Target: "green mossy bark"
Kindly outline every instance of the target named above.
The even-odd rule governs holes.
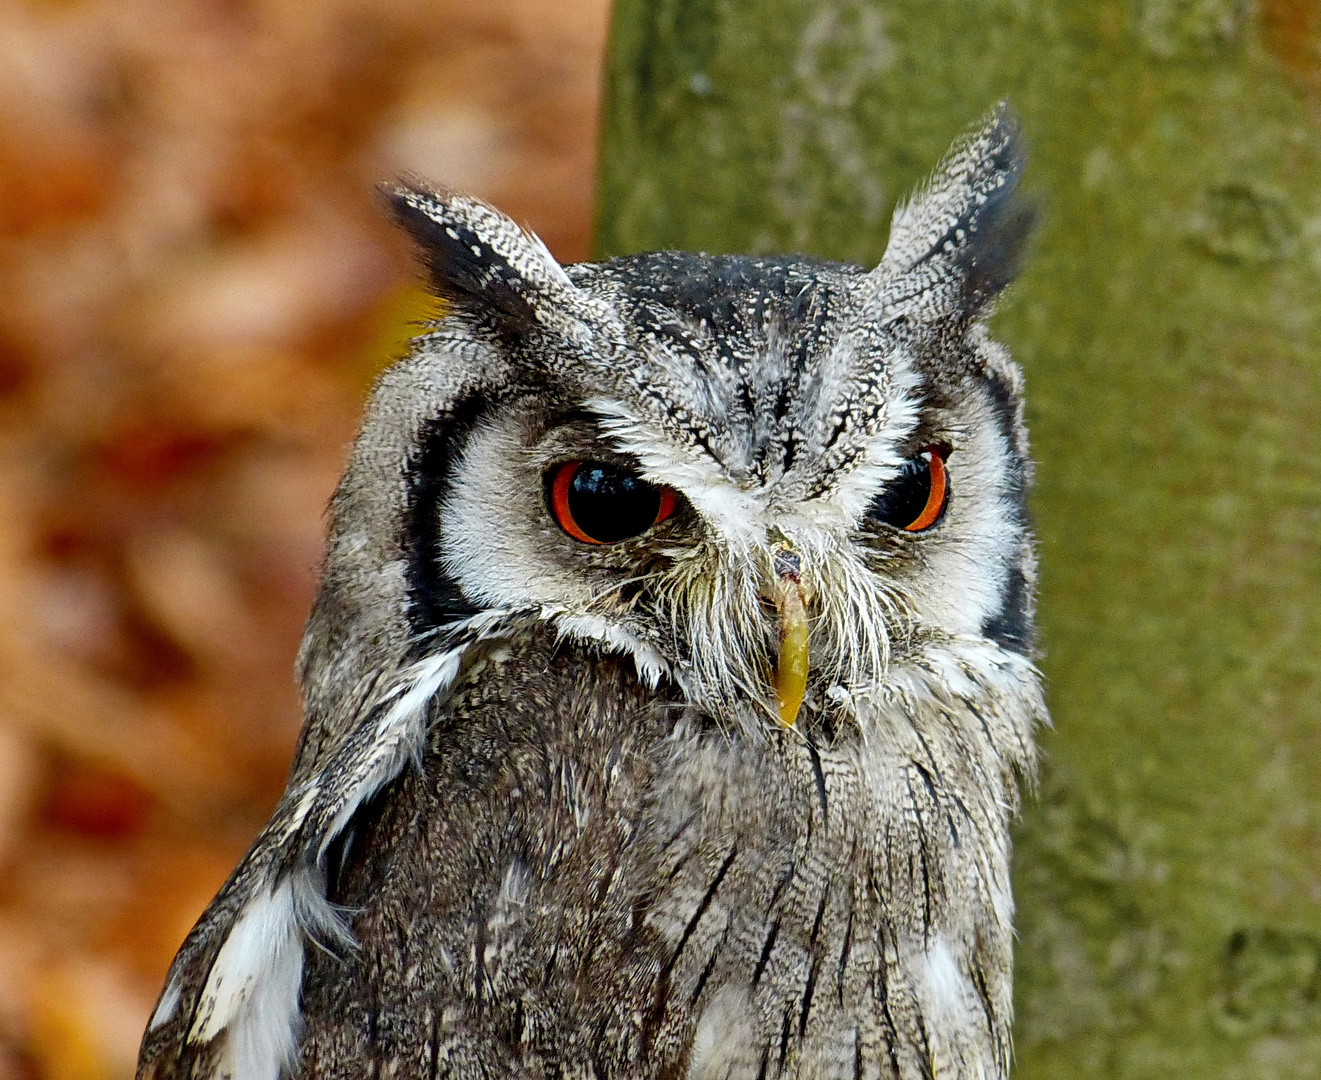
[[[1249,3],[1230,0],[618,0],[608,77],[598,238],[601,254],[669,247],[723,251],[801,251],[870,263],[881,255],[893,202],[924,176],[957,133],[1003,96],[1020,112],[1032,152],[1026,185],[1044,213],[1028,268],[993,323],[1026,370],[1038,479],[1034,502],[1043,562],[1039,631],[1057,729],[1044,737],[1048,768],[1018,833],[1016,884],[1019,905],[1017,1077],[1299,1078],[1321,1076],[1321,127],[1302,77],[1283,69]],[[1320,39],[1275,52],[1321,65]]]

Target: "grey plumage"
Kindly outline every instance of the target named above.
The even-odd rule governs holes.
[[[897,212],[886,257],[874,271],[811,260],[656,254],[560,268],[536,240],[478,200],[402,186],[388,194],[449,312],[378,384],[333,511],[329,555],[299,661],[307,719],[286,793],[268,827],[184,944],[143,1042],[140,1077],[280,1076],[643,1077],[1001,1077],[1008,1071],[1012,968],[1008,825],[1045,711],[1030,653],[1035,562],[1023,504],[1030,475],[1018,369],[984,331],[986,306],[1011,278],[1028,221],[1012,196],[1021,162],[1013,121],[1000,109],[953,149],[928,186]],[[577,461],[597,462],[666,501],[654,524],[610,543],[586,543],[560,520],[552,480]],[[784,706],[795,602],[805,610],[802,703]],[[902,497],[921,475],[932,493],[948,458],[949,497],[928,494],[919,531],[906,531]]]

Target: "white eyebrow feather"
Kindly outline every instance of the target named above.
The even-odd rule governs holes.
[[[750,546],[764,537],[763,512],[769,493],[764,489],[743,489],[733,482],[715,461],[695,451],[684,451],[655,424],[617,399],[598,397],[585,402],[586,408],[602,417],[603,430],[621,449],[636,458],[648,478],[672,486],[681,492],[701,515],[715,526],[727,541]]]
[[[299,1004],[307,939],[321,933],[349,944],[352,939],[326,897],[319,867],[329,848],[359,808],[399,775],[408,759],[420,759],[430,703],[452,686],[461,671],[464,654],[475,642],[493,634],[505,612],[486,612],[454,628],[475,632],[459,644],[426,657],[407,667],[375,703],[381,707],[370,731],[346,740],[340,752],[298,793],[281,834],[287,843],[308,823],[320,819],[314,864],[300,866],[278,878],[258,877],[255,893],[241,906],[210,968],[187,1039],[190,1044],[204,1046],[224,1036],[216,1075],[236,1080],[277,1080],[293,1066],[301,1028]],[[153,1029],[168,1021],[178,1008],[179,987],[172,978],[151,1022]]]

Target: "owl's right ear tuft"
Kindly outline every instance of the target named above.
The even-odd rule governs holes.
[[[484,313],[527,324],[538,321],[538,310],[546,293],[573,285],[540,239],[486,203],[476,198],[428,188],[410,180],[381,188],[395,221],[412,237],[435,294],[458,310]]]

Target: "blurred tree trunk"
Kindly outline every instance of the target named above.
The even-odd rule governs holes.
[[[1321,249],[1321,4],[1302,0],[902,0],[618,0],[609,67],[597,246],[602,255],[665,247],[728,251],[803,251],[871,264],[881,255],[892,205],[933,165],[954,136],[1003,96],[1021,113],[1031,150],[1027,184],[1045,218],[1025,275],[994,321],[1026,370],[1038,476],[1034,505],[1044,559],[1039,629],[1057,730],[1046,735],[1047,773],[1019,831],[1015,878],[1019,905],[1017,1077],[1230,1078],[1321,1077]]]

